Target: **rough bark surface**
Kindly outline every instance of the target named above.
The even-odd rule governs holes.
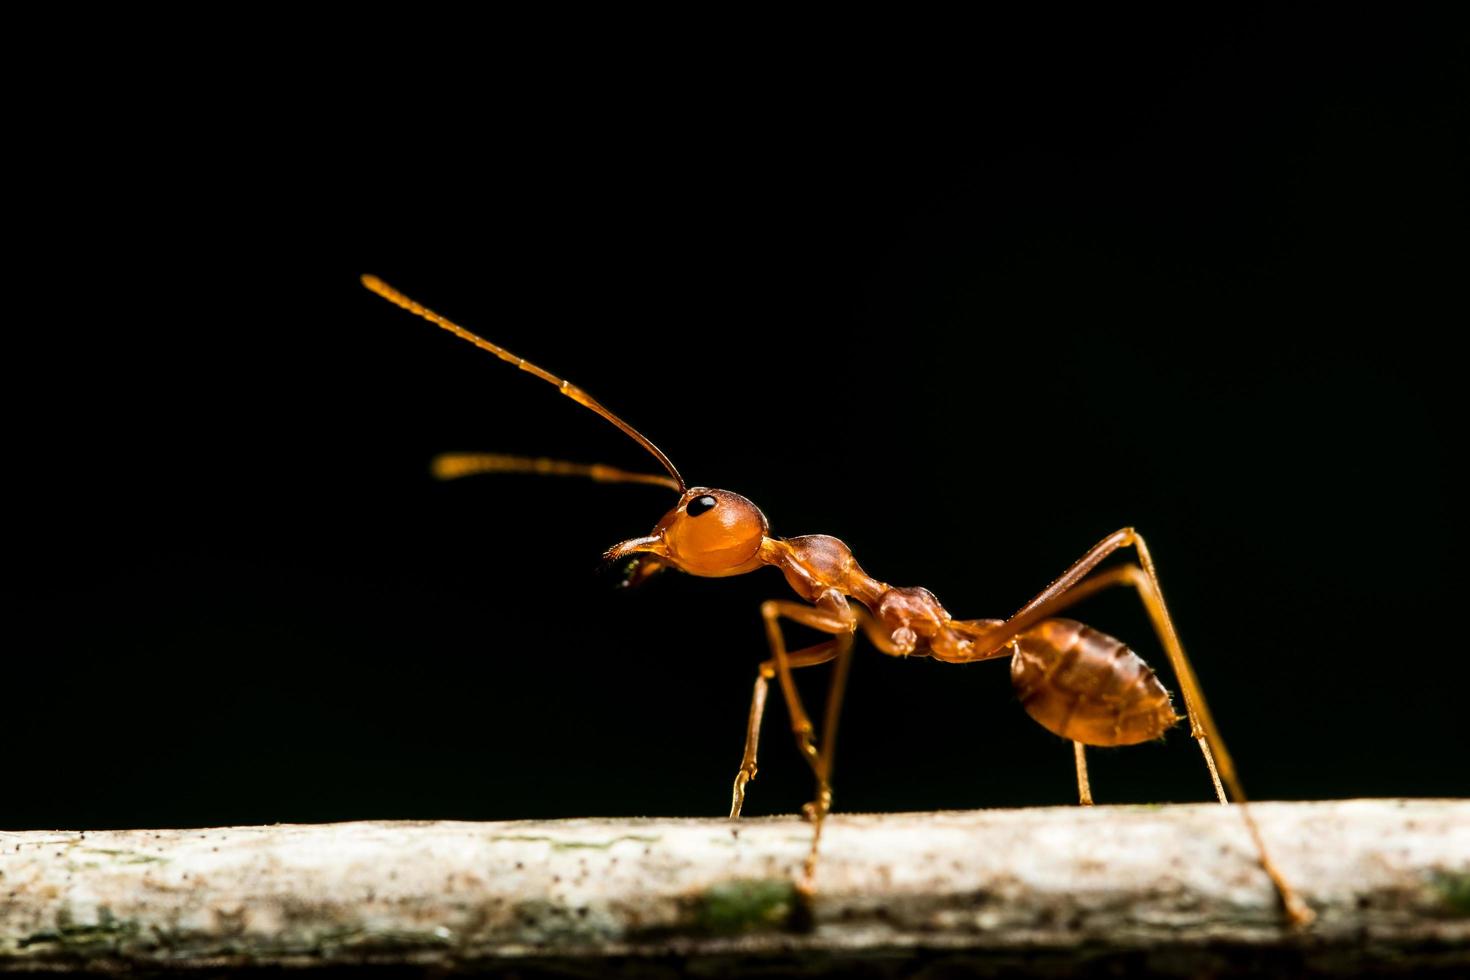
[[[1319,914],[1310,930],[1290,932],[1237,811],[1215,805],[1072,808],[833,816],[825,835],[817,898],[807,907],[791,887],[809,841],[809,828],[796,819],[590,819],[509,823],[390,822],[105,832],[0,832],[0,973],[72,969],[108,972],[296,967],[563,974],[775,972],[880,976],[1015,973],[1325,973],[1419,971],[1470,974],[1470,800],[1361,800],[1252,806],[1282,869]]]

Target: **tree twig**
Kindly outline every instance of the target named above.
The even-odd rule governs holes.
[[[859,963],[869,975],[902,975],[937,961],[980,973],[1014,970],[1169,972],[1415,970],[1470,971],[1470,801],[1356,801],[1253,805],[1281,868],[1319,914],[1306,933],[1290,932],[1237,813],[1217,805],[1069,808],[834,816],[827,825],[817,898],[806,908],[793,891],[809,829],[796,819],[593,819],[510,823],[374,822],[188,830],[0,833],[0,972],[26,970],[388,965],[419,968],[611,972],[696,966],[709,975],[751,967],[841,973]]]

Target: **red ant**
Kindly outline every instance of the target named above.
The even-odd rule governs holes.
[[[526,472],[587,477],[602,482],[647,482],[674,489],[681,497],[648,534],[620,542],[606,551],[606,560],[636,559],[631,577],[640,580],[667,566],[698,576],[726,577],[774,565],[802,601],[768,600],[761,607],[772,656],[759,666],[747,725],[745,751],[734,782],[730,817],[739,818],[748,784],[757,774],[757,746],[770,678],[779,680],[799,749],[816,776],[816,798],[803,809],[814,831],[800,886],[805,895],[813,893],[821,831],[832,800],[830,782],[839,713],[856,630],[861,629],[878,651],[896,657],[928,657],[961,664],[1010,656],[1012,678],[1024,708],[1042,726],[1073,743],[1080,803],[1092,805],[1084,746],[1127,746],[1157,739],[1181,719],[1151,668],[1122,642],[1073,620],[1056,617],[1066,608],[1110,586],[1132,586],[1143,602],[1180,684],[1191,732],[1201,751],[1220,803],[1227,804],[1227,784],[1293,926],[1306,926],[1315,916],[1278,870],[1248,809],[1236,771],[1207,707],[1164,600],[1153,559],[1142,535],[1127,527],[1105,537],[1008,619],[955,620],[928,589],[887,585],[865,573],[843,541],[828,535],[773,538],[765,514],[746,497],[722,489],[688,487],[670,460],[651,441],[577,387],[444,318],[372,276],[361,277],[367,289],[557,387],[559,391],[611,422],[655,457],[668,475],[630,472],[608,466],[490,454],[445,454],[435,460],[435,474],[444,479],[485,472]],[[793,682],[793,670],[835,661],[820,742]],[[783,618],[833,636],[830,640],[789,652],[779,623]],[[1133,547],[1139,562],[1096,572],[1097,565],[1115,551]]]

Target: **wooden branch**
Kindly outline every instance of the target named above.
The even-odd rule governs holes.
[[[809,840],[809,828],[796,819],[640,819],[494,823],[388,822],[149,831],[0,833],[0,972],[85,968],[94,971],[387,964],[420,968],[602,973],[691,968],[713,976],[752,968],[901,976],[929,966],[982,973],[1035,970],[1207,973],[1271,970],[1470,972],[1470,801],[1358,801],[1253,805],[1253,811],[1283,870],[1319,914],[1306,933],[1290,933],[1237,811],[1215,805],[1072,808],[834,816],[825,835],[817,899],[806,909],[791,888]]]

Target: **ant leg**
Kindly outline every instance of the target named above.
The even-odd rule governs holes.
[[[814,879],[823,824],[832,800],[830,780],[838,722],[852,648],[852,636],[858,622],[843,596],[831,590],[818,600],[818,609],[794,602],[770,600],[762,604],[762,611],[780,682],[790,712],[799,750],[812,768],[817,782],[815,800],[802,809],[804,814],[813,824],[813,838],[798,889],[809,896],[814,890]],[[825,713],[821,748],[814,742],[814,729],[797,693],[792,675],[791,657],[786,651],[778,620],[783,617],[815,629],[836,634],[835,664]]]
[[[890,656],[907,656],[909,651],[903,649],[893,642],[891,631],[863,607],[859,606],[852,609],[857,618],[857,623],[873,646],[881,652]]]
[[[767,666],[772,662],[768,661],[760,666],[754,685],[748,720],[745,747],[740,767],[734,780],[729,818],[733,820],[740,817],[744,801],[746,784],[757,774],[757,754],[760,725],[763,717],[769,676],[774,676],[774,669]]]
[[[1293,925],[1300,928],[1310,924],[1316,915],[1295,892],[1269,854],[1259,828],[1246,806],[1246,797],[1231,758],[1219,734],[1190,663],[1185,654],[1164,600],[1155,565],[1143,536],[1133,533],[1131,542],[1137,551],[1146,579],[1136,583],[1141,598],[1152,620],[1179,679],[1191,721],[1192,730],[1209,770],[1221,803],[1227,802],[1220,782],[1222,777],[1239,805],[1242,817],[1257,848],[1261,865],[1273,882]],[[1212,745],[1218,758],[1212,754]]]
[[[1085,747],[1083,743],[1073,740],[1079,799],[1079,806],[1093,806],[1094,802],[1091,795],[1090,784],[1085,754]]]
[[[1065,609],[1109,588],[1117,586],[1126,586],[1140,588],[1145,579],[1144,571],[1137,564],[1128,564],[1110,568],[1093,574],[1055,599],[1054,604],[1049,607],[1049,615],[1055,615]]]
[[[986,631],[979,640],[992,637],[1006,645],[1011,639],[1080,598],[1091,594],[1106,585],[1086,583],[1082,580],[1104,559],[1122,547],[1134,547],[1142,569],[1127,567],[1096,576],[1099,583],[1120,584],[1126,581],[1135,585],[1179,681],[1191,727],[1191,733],[1201,749],[1221,804],[1227,803],[1221,776],[1239,805],[1240,812],[1258,852],[1260,863],[1276,888],[1291,924],[1303,928],[1316,917],[1285,879],[1266,848],[1264,839],[1247,807],[1245,795],[1231,759],[1217,730],[1192,667],[1186,656],[1163,597],[1155,565],[1144,538],[1130,527],[1118,530],[1098,543],[1056,580],[1003,623]]]
[[[1152,557],[1142,535],[1133,534],[1133,542],[1147,581],[1136,581],[1135,585],[1179,680],[1190,720],[1192,734],[1199,744],[1221,803],[1226,803],[1226,798],[1220,783],[1220,774],[1223,774],[1233,796],[1242,802],[1246,798],[1230,757],[1204,699],[1198,680],[1178,638],[1177,632],[1165,603]]]
[[[776,662],[773,657],[760,665],[754,687],[748,722],[745,749],[741,765],[734,782],[730,819],[739,818],[744,801],[746,784],[755,778],[757,771],[757,753],[760,726],[762,721],[767,692],[768,680],[776,675]],[[824,663],[837,656],[838,637],[788,655],[792,669]]]
[[[825,818],[830,809],[832,799],[831,778],[840,710],[850,666],[853,643],[852,633],[839,637],[836,661],[833,670],[824,717],[822,740],[815,762],[817,785],[816,799],[803,807],[803,816],[813,823],[813,835],[803,874],[802,888],[808,895],[813,892],[819,846]]]

